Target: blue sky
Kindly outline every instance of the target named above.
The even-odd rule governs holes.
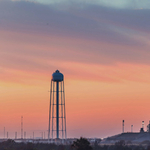
[[[99,5],[107,7],[111,7],[120,9],[124,8],[122,9],[128,8],[135,9],[139,9],[143,8],[144,9],[148,9],[150,8],[150,4],[149,0],[27,0],[30,1],[38,2],[44,4],[68,4],[77,3],[79,5],[83,4],[87,4],[91,5],[89,4]],[[17,1],[19,0],[15,0]]]

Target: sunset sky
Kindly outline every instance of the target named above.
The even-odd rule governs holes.
[[[21,124],[21,116],[24,116],[24,129],[27,133],[27,137],[31,137],[34,130],[36,136],[40,137],[42,130],[47,136],[48,122],[49,95],[51,75],[57,69],[64,74],[65,80],[66,109],[67,121],[67,137],[97,137],[102,138],[123,132],[122,131],[122,120],[125,120],[125,131],[130,133],[133,124],[133,131],[138,132],[142,125],[142,121],[145,121],[145,131],[150,119],[150,21],[150,0],[51,0],[0,0],[0,137],[3,137],[3,132],[4,126],[9,133],[9,137],[14,137],[17,131],[20,138]]]

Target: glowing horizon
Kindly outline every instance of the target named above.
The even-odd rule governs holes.
[[[88,2],[79,7],[64,1],[64,5],[54,5],[35,3],[28,1],[20,1],[2,0],[0,3],[0,61],[0,107],[1,105],[0,114],[0,137],[3,138],[3,128],[5,127],[8,132],[10,137],[14,137],[17,130],[19,138],[21,129],[20,125],[22,115],[24,118],[24,129],[27,133],[27,137],[31,137],[34,130],[37,136],[41,136],[41,132],[48,132],[49,87],[52,73],[57,69],[64,74],[65,78],[66,103],[67,119],[67,133],[68,137],[105,137],[122,132],[122,120],[125,120],[125,131],[130,131],[133,124],[133,131],[138,132],[144,119],[146,125],[149,121],[149,117],[150,81],[150,53],[149,49],[150,45],[149,14],[149,5],[143,9],[132,9],[134,4],[123,5],[121,2],[120,6],[116,0],[114,6],[106,5],[103,0],[98,6],[96,0],[94,5]]]

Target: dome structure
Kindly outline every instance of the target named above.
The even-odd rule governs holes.
[[[52,80],[55,82],[59,82],[63,81],[64,76],[63,75],[63,74],[58,71],[60,70],[56,70],[52,75]]]

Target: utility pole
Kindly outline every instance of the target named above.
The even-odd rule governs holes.
[[[4,128],[4,140],[5,138],[5,126]]]

